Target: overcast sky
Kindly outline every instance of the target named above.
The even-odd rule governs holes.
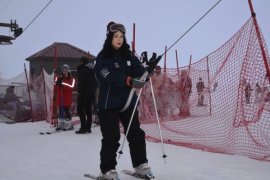
[[[5,78],[11,78],[24,71],[23,65],[25,62],[29,70],[28,63],[24,60],[31,55],[55,42],[61,42],[68,43],[96,55],[101,50],[105,37],[107,24],[111,21],[119,22],[125,25],[127,30],[127,39],[129,43],[132,41],[132,33],[133,23],[136,23],[136,49],[139,54],[143,51],[163,53],[166,45],[170,46],[205,13],[219,0],[138,0],[134,1],[128,0],[78,0],[74,1],[60,0],[54,0],[50,4],[35,21],[31,24],[21,36],[14,40],[12,45],[0,45],[0,77]],[[175,50],[177,50],[180,63],[180,66],[187,65],[191,54],[193,63],[199,60],[218,48],[240,29],[243,24],[250,18],[250,12],[248,0],[222,0],[210,13],[167,53],[167,67],[176,67],[175,54]],[[0,23],[10,23],[10,19],[15,20],[20,27],[25,28],[45,6],[50,0],[0,0]],[[268,47],[270,43],[270,15],[269,10],[270,4],[270,0],[253,0],[252,2],[256,13],[258,22],[261,28]],[[0,35],[13,35],[8,28],[0,27]],[[163,61],[159,64],[163,67]]]

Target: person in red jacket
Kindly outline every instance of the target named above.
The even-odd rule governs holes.
[[[75,84],[75,80],[71,75],[70,69],[68,65],[64,64],[62,67],[62,73],[58,76],[55,78],[56,90],[56,104],[59,110],[58,119],[58,125],[56,129],[57,130],[69,130],[73,129],[73,126],[71,122],[70,108],[72,103],[72,90]]]

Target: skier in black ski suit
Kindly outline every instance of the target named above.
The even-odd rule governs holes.
[[[88,58],[86,57],[81,57],[80,61],[80,65],[77,67],[78,73],[78,92],[77,107],[77,111],[80,119],[81,125],[80,129],[74,133],[79,134],[91,133],[92,117],[92,104],[94,103],[95,97],[95,93],[97,85],[97,82],[95,77],[94,66],[94,62],[89,62]]]
[[[126,133],[136,101],[137,97],[135,92],[127,109],[123,111],[123,108],[133,87],[139,88],[144,85],[145,81],[139,81],[138,78],[144,74],[146,70],[150,73],[153,72],[154,68],[161,57],[153,56],[151,59],[153,63],[150,63],[148,69],[145,68],[136,56],[132,55],[130,47],[127,43],[125,35],[125,26],[111,22],[107,26],[107,37],[104,43],[103,48],[96,58],[95,73],[99,83],[98,113],[102,135],[100,157],[101,162],[100,165],[101,172],[100,176],[105,179],[109,179],[118,178],[118,174],[116,170],[117,160],[116,162],[117,151],[119,147],[120,134],[119,119],[124,128],[124,133]],[[152,173],[148,163],[146,152],[145,133],[140,127],[137,108],[136,108],[127,137],[129,145],[132,164],[136,173],[143,175],[151,175]]]

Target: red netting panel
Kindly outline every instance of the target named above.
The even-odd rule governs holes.
[[[5,116],[17,122],[20,122],[25,121],[31,119],[31,113],[29,101],[29,95],[27,85],[27,81],[25,72],[24,72],[11,79],[0,79],[0,115]],[[6,97],[7,92],[10,88],[11,86],[15,88],[11,91],[13,91],[15,95],[7,95],[9,97]]]
[[[161,130],[164,142],[173,144],[215,152],[244,155],[255,159],[270,160],[270,89],[269,80],[266,75],[266,70],[254,25],[251,18],[244,25],[233,37],[214,52],[197,62],[192,64],[188,67],[184,67],[179,69],[167,69],[158,75],[156,73],[151,79],[161,126]],[[160,138],[152,95],[151,83],[148,83],[143,89],[138,109],[142,124],[143,129],[145,129],[148,139],[159,142]],[[268,54],[267,53],[268,63],[270,63]],[[264,42],[265,51],[267,52],[266,47]]]
[[[30,96],[31,100],[32,110],[33,121],[38,121],[46,119],[47,112],[46,99],[45,83],[44,78],[43,72],[40,72],[42,73],[38,76],[31,76],[29,83],[30,91]]]
[[[29,72],[25,73],[22,73],[11,79],[0,79],[0,115],[3,115],[17,122],[30,121],[36,121],[45,120],[49,123],[53,125],[57,124],[57,109],[54,105],[54,74],[49,74],[43,69],[39,76],[33,75],[29,75]],[[14,91],[16,99],[12,100],[8,100],[5,98],[6,90],[9,86],[14,86]],[[74,115],[74,109],[76,109],[76,104],[77,100],[75,91],[72,106],[75,106],[71,110],[72,115]]]
[[[53,125],[57,125],[58,113],[58,108],[57,108],[54,100],[56,95],[54,91],[54,73],[50,74],[48,74],[43,68],[43,70],[39,76],[32,78],[30,91],[31,99],[33,110],[33,119],[34,121],[41,120],[45,120],[49,123]],[[74,115],[74,109],[76,109],[76,104],[77,102],[76,98],[73,98],[73,102],[72,107],[75,106],[72,110],[70,110],[72,115]]]
[[[57,109],[53,107],[54,92],[54,73],[50,74],[49,74],[44,70],[43,69],[44,76],[46,97],[46,121],[51,124],[55,123],[54,122],[53,120],[57,119]]]

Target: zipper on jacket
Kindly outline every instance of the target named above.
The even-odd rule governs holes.
[[[105,105],[105,109],[107,109],[107,107],[109,95],[110,90],[111,86],[109,86],[106,98]]]

